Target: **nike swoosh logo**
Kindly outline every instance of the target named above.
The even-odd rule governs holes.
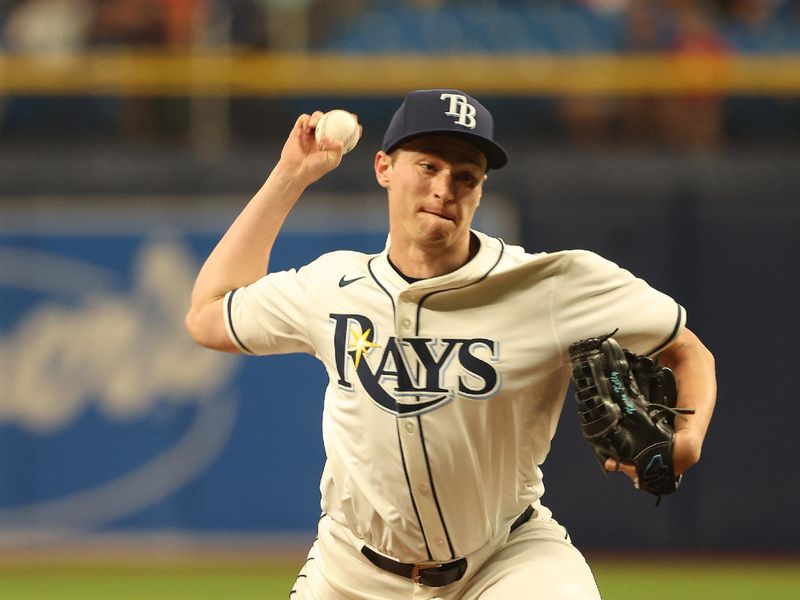
[[[342,288],[364,278],[364,276],[357,277],[352,279],[346,279],[346,276],[342,276],[338,283],[338,287]]]

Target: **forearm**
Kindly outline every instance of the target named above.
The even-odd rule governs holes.
[[[717,388],[714,356],[689,329],[684,329],[678,339],[660,356],[660,362],[674,371],[678,389],[677,407],[694,409],[694,414],[684,415],[677,415],[675,420],[676,432],[681,441],[680,446],[680,456],[676,456],[676,466],[680,472],[699,460],[703,442],[709,427],[716,401]]]
[[[223,298],[228,291],[250,284],[267,273],[271,251],[283,223],[305,188],[305,184],[286,174],[279,165],[275,168],[261,188],[253,197],[218,243],[203,265],[196,279],[191,296],[191,305],[185,320],[186,327],[195,341],[202,345],[220,350],[235,351],[235,347],[228,338],[221,316]]]
[[[278,166],[236,219],[208,257],[198,275],[192,293],[192,304],[202,304],[222,297],[227,291],[249,284],[266,274],[273,245],[288,214],[304,190],[304,186],[292,178],[284,175]]]
[[[233,223],[205,262],[196,280],[191,297],[191,306],[185,320],[186,327],[197,343],[215,349],[233,351],[237,350],[227,335],[221,302],[228,291],[253,283],[267,273],[272,247],[289,212],[307,187],[340,164],[343,151],[342,142],[325,138],[323,146],[316,143],[314,130],[323,113],[318,111],[310,115],[304,114],[297,119],[282,150],[280,160],[264,184]]]
[[[297,120],[282,150],[280,159],[265,183],[235,221],[213,251],[200,271],[192,293],[192,309],[219,300],[229,290],[251,283],[266,273],[273,244],[289,212],[307,187],[340,164],[342,156],[342,143],[338,141],[328,141],[325,148],[319,147],[315,139],[314,129],[322,114],[319,110],[312,115],[301,115]]]

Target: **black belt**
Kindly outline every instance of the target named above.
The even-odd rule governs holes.
[[[444,563],[425,563],[419,564],[399,562],[379,554],[365,545],[361,550],[362,554],[377,567],[394,574],[401,576],[428,587],[441,587],[456,582],[462,578],[467,568],[467,560],[463,558]],[[509,533],[514,531],[530,519],[534,511],[533,506],[529,506],[519,516],[510,527]]]
[[[439,564],[433,563],[424,563],[420,565],[412,563],[402,563],[379,554],[365,545],[361,551],[374,565],[384,570],[429,587],[441,587],[459,580],[466,573],[467,563],[465,557],[453,561]]]

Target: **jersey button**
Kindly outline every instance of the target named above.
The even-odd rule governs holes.
[[[439,546],[443,546],[445,543],[445,541],[443,539],[439,538],[435,540],[435,544]]]
[[[406,421],[405,425],[404,426],[407,432],[412,433],[414,432],[415,428],[414,424],[410,421]]]
[[[404,318],[401,322],[402,327],[405,331],[406,330],[410,329],[411,325],[411,320],[407,318]]]
[[[424,484],[420,484],[418,488],[419,492],[423,495],[427,495],[429,491],[429,487]]]

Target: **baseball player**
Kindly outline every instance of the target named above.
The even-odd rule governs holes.
[[[294,352],[312,353],[324,364],[329,378],[322,415],[326,462],[321,480],[321,516],[317,537],[290,595],[296,599],[578,599],[600,597],[587,562],[541,501],[544,489],[540,467],[548,454],[570,378],[569,346],[573,341],[617,329],[616,339],[635,352],[654,355],[673,368],[681,390],[678,405],[690,403],[695,414],[678,419],[674,455],[676,473],[697,462],[715,399],[714,365],[710,353],[685,326],[686,313],[674,300],[597,254],[581,250],[533,254],[470,228],[489,173],[506,165],[507,153],[494,139],[492,115],[479,101],[460,91],[440,89],[409,92],[390,123],[374,160],[375,177],[388,196],[389,234],[385,250],[374,255],[345,251],[331,252],[296,270],[266,273],[271,249],[285,218],[307,187],[340,164],[343,144],[326,138],[318,147],[313,132],[322,112],[299,116],[270,175],[209,256],[196,280],[186,324],[197,343],[214,349],[260,355]]]

